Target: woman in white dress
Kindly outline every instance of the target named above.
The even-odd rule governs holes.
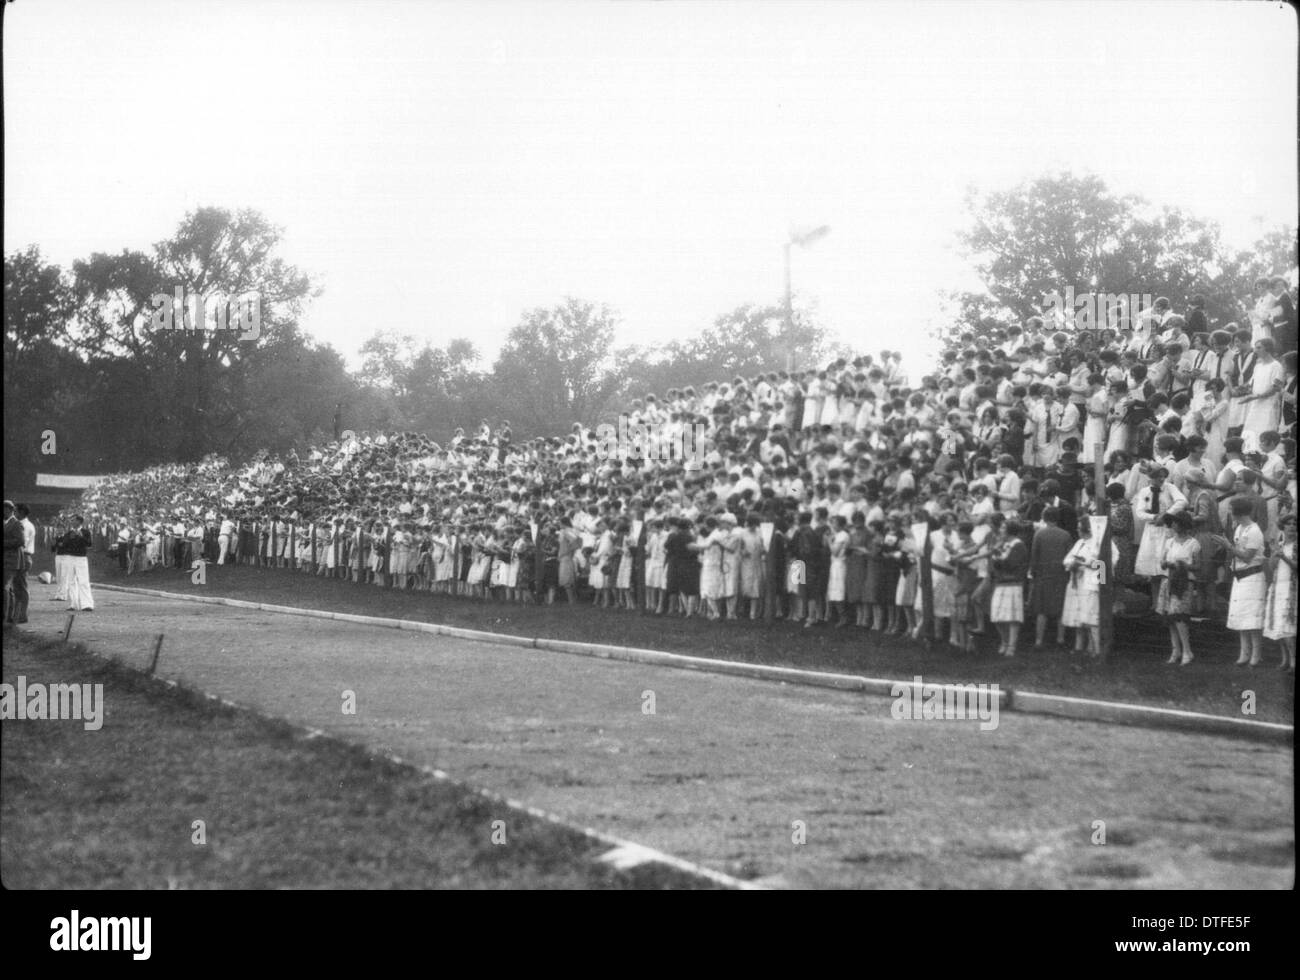
[[[1077,527],[1079,536],[1062,562],[1069,575],[1061,618],[1062,626],[1074,629],[1074,651],[1096,657],[1100,656],[1100,590],[1104,567],[1100,554],[1100,542],[1092,533],[1090,516],[1080,516]]]
[[[602,608],[610,606],[612,584],[611,577],[606,570],[614,555],[614,540],[612,532],[603,521],[596,522],[595,532],[599,537],[592,555],[588,577],[588,584],[596,592],[592,603]]]
[[[485,583],[490,570],[491,556],[486,550],[489,543],[489,538],[484,532],[482,526],[475,526],[471,546],[471,561],[466,580],[470,597],[481,598],[485,597]]]
[[[750,618],[754,620],[758,619],[763,604],[765,571],[765,551],[761,531],[761,522],[758,514],[750,513],[746,520],[746,528],[739,533],[740,544],[739,559],[739,596],[741,600],[748,600],[750,607]]]
[[[722,557],[725,545],[725,532],[720,529],[718,522],[714,517],[708,517],[704,523],[704,537],[691,547],[700,553],[700,597],[705,600],[706,615],[709,620],[716,620],[721,618],[719,603],[723,595]]]
[[[1107,416],[1105,422],[1107,430],[1107,437],[1105,453],[1105,460],[1109,461],[1115,452],[1127,452],[1129,435],[1128,427],[1123,424],[1130,402],[1126,380],[1111,383],[1107,395]]]
[[[450,569],[448,561],[449,549],[449,544],[443,524],[437,524],[434,528],[431,543],[432,577],[431,591],[444,592],[446,583],[450,576]]]
[[[1109,413],[1109,402],[1102,375],[1094,374],[1088,378],[1088,393],[1085,399],[1086,422],[1084,427],[1082,451],[1079,460],[1085,464],[1093,464],[1096,460],[1097,445],[1101,446],[1104,454],[1107,441],[1107,420]]]
[[[727,619],[739,619],[737,598],[740,593],[740,530],[737,529],[735,513],[724,513],[720,520],[723,537],[723,612]]]
[[[1206,456],[1217,468],[1222,463],[1225,441],[1228,437],[1229,427],[1229,401],[1225,396],[1226,383],[1222,378],[1208,380],[1205,385],[1205,391],[1192,406],[1200,418],[1200,429],[1207,441]]]
[[[1296,632],[1297,610],[1296,572],[1297,550],[1297,532],[1296,515],[1292,513],[1281,516],[1278,522],[1282,540],[1270,560],[1273,568],[1272,581],[1267,595],[1263,633],[1264,637],[1278,642],[1282,652],[1281,667],[1292,672],[1296,669]]]
[[[617,568],[614,585],[618,608],[634,609],[633,584],[634,558],[633,551],[635,543],[631,535],[631,523],[625,520],[619,523],[616,536]]]
[[[645,581],[646,593],[646,609],[660,616],[664,611],[663,607],[667,582],[667,557],[665,547],[667,535],[664,529],[662,517],[650,518],[646,549]]]
[[[830,372],[823,372],[818,375],[823,399],[818,424],[825,426],[828,425],[834,427],[838,425],[839,417],[839,386],[835,377]]]
[[[1250,383],[1250,393],[1239,400],[1244,404],[1242,436],[1247,454],[1258,451],[1258,437],[1262,432],[1278,430],[1281,420],[1282,392],[1285,382],[1285,374],[1282,364],[1274,357],[1275,345],[1272,339],[1265,338],[1254,341],[1256,361]]]
[[[394,529],[391,544],[390,575],[389,585],[393,588],[404,589],[409,586],[410,560],[410,535],[405,525],[399,524]]]
[[[830,563],[826,597],[828,604],[828,615],[837,614],[836,628],[849,625],[847,612],[846,595],[847,559],[850,538],[846,518],[842,515],[837,515],[832,518],[833,531],[830,543]]]
[[[943,639],[947,634],[949,622],[953,615],[955,588],[955,570],[951,562],[951,553],[953,546],[956,518],[951,512],[940,516],[941,528],[931,533],[932,611],[935,639]],[[918,589],[918,602],[922,593]]]
[[[806,373],[803,385],[804,395],[803,410],[800,428],[802,432],[806,433],[818,425],[823,403],[823,390],[821,381],[816,373],[810,371]]]
[[[836,424],[837,431],[851,430],[854,426],[858,415],[861,402],[859,392],[850,376],[846,374],[842,379],[840,385],[839,408],[838,418]]]
[[[1219,543],[1231,557],[1232,586],[1226,627],[1239,633],[1240,654],[1236,664],[1256,666],[1260,661],[1262,650],[1262,631],[1264,626],[1267,583],[1264,573],[1265,558],[1264,537],[1261,529],[1254,519],[1255,502],[1247,497],[1236,497],[1231,502],[1231,512],[1235,527],[1232,540],[1220,538]]]
[[[522,601],[522,596],[519,592],[518,584],[523,552],[526,550],[528,542],[523,531],[516,530],[510,542],[510,553],[509,560],[505,565],[502,584],[507,591],[507,600]]]

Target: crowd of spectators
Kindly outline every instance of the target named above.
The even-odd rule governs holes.
[[[632,400],[615,431],[638,433],[636,441],[610,439],[610,428],[575,425],[568,437],[513,440],[508,422],[457,433],[444,446],[418,433],[352,434],[299,455],[264,454],[240,467],[216,457],[107,478],[84,495],[81,508],[128,573],[162,565],[188,569],[194,561],[272,564],[371,586],[434,592],[502,602],[566,602],[720,621],[772,617],[796,625],[929,635],[966,654],[996,633],[1000,655],[1069,644],[1086,657],[1102,654],[1102,595],[1112,595],[1120,612],[1153,611],[1168,623],[1171,663],[1191,663],[1202,622],[1224,626],[1240,635],[1239,664],[1261,664],[1265,640],[1277,643],[1283,668],[1295,665],[1295,306],[1284,282],[1265,281],[1246,322],[1212,327],[1197,296],[1179,314],[1165,298],[1104,328],[1081,331],[1046,317],[959,334],[945,347],[936,372],[912,381],[895,351],[836,360],[823,368],[736,378]]]

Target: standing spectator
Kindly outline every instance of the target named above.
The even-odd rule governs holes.
[[[7,500],[3,502],[3,558],[5,607],[4,626],[14,625],[15,620],[13,614],[15,603],[13,584],[22,563],[24,546],[24,534],[22,526],[15,515],[15,507],[12,501]]]
[[[94,604],[90,585],[88,561],[87,555],[92,543],[91,532],[84,524],[84,520],[80,514],[73,516],[71,528],[60,539],[63,551],[68,558],[68,583],[69,611],[93,612]]]
[[[1083,516],[1077,519],[1078,537],[1065,558],[1064,565],[1069,576],[1061,618],[1061,625],[1075,629],[1074,647],[1075,653],[1085,653],[1095,658],[1101,655],[1100,628],[1100,590],[1105,566],[1100,556],[1100,541],[1092,534],[1091,517]]]
[[[30,597],[27,582],[27,572],[33,567],[35,552],[36,533],[34,524],[30,520],[30,511],[26,503],[18,503],[15,509],[16,516],[23,533],[23,547],[20,555],[19,566],[14,576],[12,586],[14,598],[14,607],[10,614],[16,623],[21,624],[28,622],[27,615]]]
[[[1186,497],[1171,484],[1167,482],[1168,472],[1164,467],[1156,467],[1148,472],[1149,484],[1138,492],[1133,501],[1135,525],[1139,532],[1138,547],[1134,570],[1136,575],[1154,580],[1161,574],[1160,563],[1165,541],[1170,533],[1168,525],[1160,519],[1166,515],[1183,511],[1188,507]],[[1152,598],[1154,603],[1156,593],[1153,587]]]
[[[1236,664],[1256,666],[1260,662],[1267,584],[1265,577],[1265,552],[1263,532],[1254,520],[1255,503],[1243,496],[1231,501],[1232,516],[1235,526],[1232,539],[1222,538],[1220,543],[1231,557],[1232,585],[1226,628],[1239,632],[1240,654]]]
[[[1255,359],[1254,368],[1249,381],[1249,391],[1242,395],[1240,402],[1244,407],[1242,419],[1242,436],[1245,450],[1248,454],[1257,451],[1259,447],[1258,440],[1261,433],[1278,429],[1281,423],[1282,393],[1285,385],[1285,374],[1283,366],[1274,356],[1276,348],[1273,340],[1265,338],[1254,342],[1253,348]]]
[[[1282,652],[1281,667],[1292,672],[1296,670],[1296,632],[1297,610],[1296,572],[1297,550],[1297,519],[1293,512],[1278,519],[1282,541],[1271,557],[1272,569],[1272,581],[1267,595],[1263,637],[1278,641]]]
[[[1029,553],[1022,539],[1023,528],[1019,520],[1012,518],[1007,520],[992,556],[992,570],[995,585],[991,601],[990,617],[998,631],[1000,639],[999,654],[1008,657],[1015,657],[1019,633],[1025,615],[1024,590],[1029,564]]]
[[[1057,623],[1056,647],[1064,646],[1064,626],[1061,621],[1067,583],[1065,560],[1072,546],[1071,536],[1059,526],[1060,512],[1056,507],[1048,506],[1041,513],[1042,526],[1034,534],[1030,549],[1029,576],[1031,583],[1031,613],[1036,617],[1035,652],[1042,652],[1049,619]]]
[[[1188,621],[1198,608],[1196,595],[1199,586],[1198,579],[1201,566],[1201,544],[1193,534],[1194,527],[1192,514],[1178,511],[1162,519],[1172,530],[1172,534],[1164,543],[1160,566],[1155,612],[1167,620],[1171,643],[1171,654],[1167,663],[1186,665],[1193,661]]]

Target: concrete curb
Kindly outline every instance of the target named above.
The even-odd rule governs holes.
[[[342,745],[360,748],[372,758],[378,758],[417,772],[462,791],[471,793],[498,805],[581,835],[610,849],[593,860],[612,864],[621,871],[646,863],[662,864],[684,874],[733,890],[769,890],[765,886],[733,877],[661,851],[580,825],[550,812],[460,780],[441,770],[406,760],[392,753],[374,750],[363,743],[276,716],[261,710],[173,680],[156,677],[124,664],[122,668],[134,671],[146,681],[162,688],[188,690],[230,709],[265,720],[288,724],[299,737],[305,740],[327,739]],[[236,600],[228,600],[249,607],[272,611],[294,612],[290,607],[273,607]],[[193,597],[209,603],[222,604],[218,597]],[[114,591],[135,592],[147,591],[108,586],[102,586]],[[94,656],[105,659],[82,642],[81,646]],[[176,595],[157,592],[170,598]]]
[[[416,621],[355,615],[300,607],[288,607],[220,597],[198,596],[99,583],[95,588],[157,597],[417,631],[456,638],[628,662],[893,697],[912,692],[916,681],[900,681],[706,658],[645,649],[495,633]],[[1036,693],[1001,687],[998,692],[999,711],[1055,716],[1066,719],[1180,730],[1209,735],[1226,735],[1287,745],[1294,741],[1294,726],[1172,709]],[[922,684],[922,688],[948,690],[964,688],[968,685]]]

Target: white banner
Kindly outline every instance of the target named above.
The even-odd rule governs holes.
[[[35,483],[37,487],[44,487],[74,489],[85,489],[91,487],[104,480],[105,476],[59,474],[45,474],[37,473]]]

